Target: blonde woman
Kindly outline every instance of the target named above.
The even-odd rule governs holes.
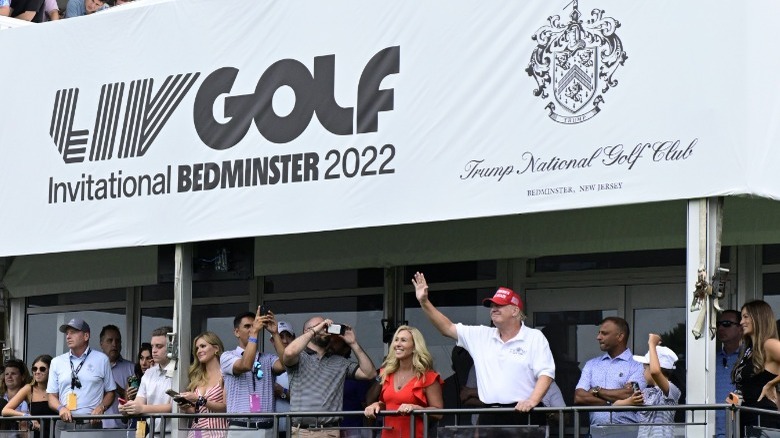
[[[52,357],[48,355],[40,355],[33,362],[32,370],[33,374],[33,381],[29,384],[24,386],[9,400],[7,404],[2,410],[2,416],[25,416],[28,412],[26,407],[29,402],[29,415],[57,415],[57,412],[51,409],[48,404],[48,397],[46,390]],[[39,420],[31,421],[30,428],[34,431],[33,435],[35,438],[44,437],[49,437],[49,420],[45,420],[42,428]]]
[[[385,428],[382,433],[382,438],[405,438],[411,436],[410,422],[406,415],[426,409],[443,409],[442,379],[433,369],[433,361],[420,330],[405,325],[398,328],[393,338],[391,349],[380,370],[381,386],[379,401],[368,406],[365,410],[365,416],[373,419],[380,410],[394,410],[402,415],[384,417]],[[422,416],[417,416],[415,424],[415,436],[419,437],[423,436],[423,427]],[[441,417],[431,415],[434,420]]]
[[[223,343],[216,334],[207,331],[197,336],[193,343],[193,362],[189,369],[189,380],[188,391],[180,394],[189,403],[180,403],[181,410],[188,413],[213,413],[226,412],[226,406],[222,376],[219,359],[224,350]],[[192,428],[188,436],[192,438],[222,438],[226,436],[227,424],[226,418],[208,418],[200,417],[193,423]]]

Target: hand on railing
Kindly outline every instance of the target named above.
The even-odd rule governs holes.
[[[743,403],[743,397],[741,393],[735,392],[730,392],[726,399],[726,403],[739,406]]]

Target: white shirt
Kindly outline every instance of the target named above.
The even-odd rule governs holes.
[[[88,348],[81,357],[75,357],[69,351],[52,359],[47,389],[47,393],[57,394],[61,405],[67,406],[67,396],[71,391],[77,394],[77,409],[70,411],[76,415],[89,415],[102,401],[104,394],[116,390],[109,359],[104,353]],[[83,387],[71,389],[71,375],[72,377],[71,362],[75,370],[84,359],[84,363],[77,375]]]
[[[505,343],[501,340],[497,328],[482,326],[468,326],[458,323],[456,327],[458,338],[457,345],[466,349],[474,359],[479,397],[484,404],[509,404],[530,398],[539,376],[547,376],[554,379],[555,373],[555,366],[548,342],[541,331],[522,325],[517,335]]]
[[[159,365],[154,365],[147,370],[142,377],[136,398],[143,397],[146,405],[162,405],[167,404],[171,406],[171,413],[173,407],[172,398],[165,392],[172,388],[172,378],[168,376],[165,368],[161,368]],[[171,420],[167,418],[165,431],[169,433],[172,431]],[[155,427],[155,432],[159,433],[162,428],[162,422],[157,421]]]

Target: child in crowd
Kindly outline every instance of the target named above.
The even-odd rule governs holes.
[[[650,333],[648,341],[649,352],[644,356],[634,356],[635,360],[644,364],[644,375],[647,386],[643,393],[637,391],[629,398],[615,402],[615,405],[643,405],[650,406],[677,405],[681,394],[680,389],[669,379],[679,357],[670,349],[660,345],[661,339],[659,335]],[[667,411],[656,410],[640,412],[641,423],[651,423],[668,424],[661,426],[644,425],[639,427],[638,438],[659,437],[674,437],[674,426],[668,425],[674,422],[675,412],[671,410]]]

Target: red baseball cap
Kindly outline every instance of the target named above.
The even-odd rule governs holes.
[[[491,303],[502,306],[505,305],[513,305],[517,306],[521,310],[523,310],[523,304],[518,294],[517,294],[512,290],[504,287],[500,287],[495,293],[492,298],[487,298],[483,300],[483,305],[486,307],[490,307]]]

